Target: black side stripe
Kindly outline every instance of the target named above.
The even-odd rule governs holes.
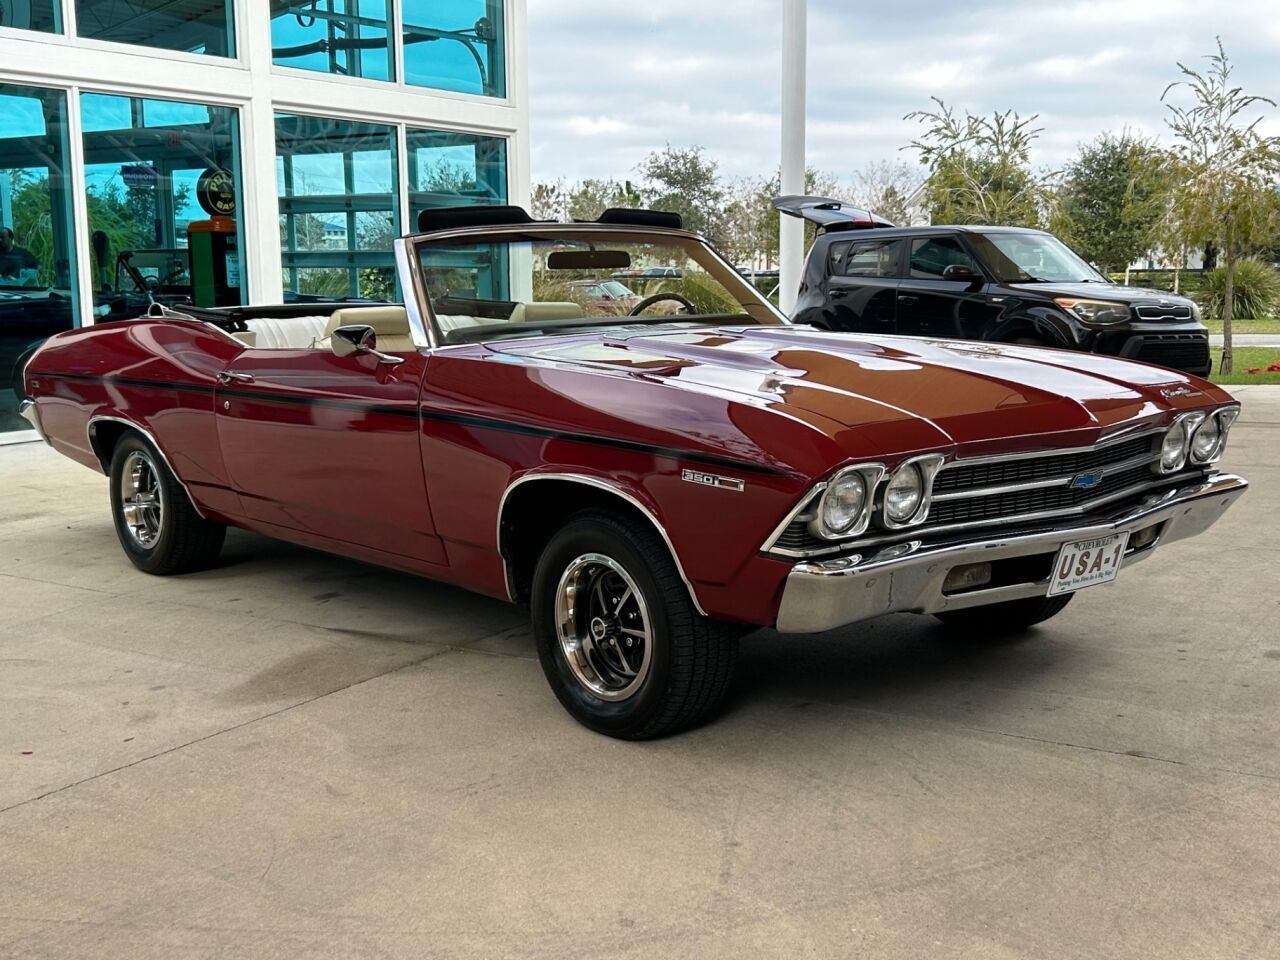
[[[138,378],[44,372],[31,372],[28,376],[164,389],[204,395],[211,395],[290,405],[312,406],[431,421],[513,434],[597,445],[633,451],[670,459],[692,461],[734,469],[738,471],[773,476],[791,476],[791,471],[723,456],[598,435],[557,430],[484,417],[354,400],[269,393],[241,388],[217,388],[203,385],[150,380]]]

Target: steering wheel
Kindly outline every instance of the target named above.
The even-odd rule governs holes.
[[[687,313],[696,313],[697,309],[691,301],[680,293],[672,292],[659,292],[644,298],[629,311],[628,316],[637,316],[654,304],[667,300],[675,301],[682,305]]]

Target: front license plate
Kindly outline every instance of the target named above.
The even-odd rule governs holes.
[[[1090,586],[1111,582],[1117,578],[1129,533],[1123,533],[1102,538],[1064,544],[1060,549],[1047,595],[1051,596],[1074,591]]]

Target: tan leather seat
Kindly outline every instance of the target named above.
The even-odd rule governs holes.
[[[562,302],[518,303],[510,316],[509,321],[513,323],[526,322],[544,322],[556,320],[578,319],[584,317],[583,307],[571,301]]]
[[[252,346],[261,349],[310,349],[324,333],[327,318],[322,316],[305,316],[301,317],[269,318],[254,318],[244,321],[248,331],[254,335]]]
[[[363,325],[373,327],[376,337],[376,349],[385,352],[410,352],[419,349],[413,340],[407,310],[403,306],[389,305],[385,306],[355,307],[340,309],[331,316],[324,329],[325,347],[329,337],[336,328],[344,326]]]

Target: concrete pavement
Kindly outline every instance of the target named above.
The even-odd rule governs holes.
[[[904,615],[810,639],[761,632],[746,640],[732,706],[714,725],[658,743],[622,744],[588,733],[565,716],[543,681],[522,614],[503,605],[423,581],[237,533],[219,570],[170,580],[136,574],[121,555],[105,508],[105,480],[35,444],[0,450],[0,958],[613,957],[1262,957],[1280,954],[1280,656],[1277,517],[1280,513],[1280,388],[1246,387],[1227,465],[1252,479],[1252,491],[1204,538],[1170,546],[1112,586],[1083,592],[1062,616],[1018,642],[964,643],[926,619]]]

